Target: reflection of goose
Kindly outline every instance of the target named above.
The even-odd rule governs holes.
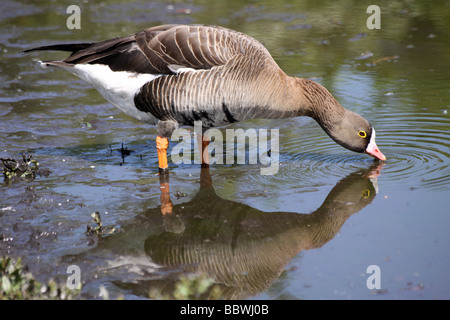
[[[319,208],[311,214],[302,214],[287,212],[262,212],[249,206],[218,197],[210,184],[203,184],[196,197],[189,202],[174,206],[170,215],[164,215],[166,232],[149,236],[145,242],[145,251],[152,261],[165,266],[184,266],[186,270],[205,273],[230,290],[232,298],[242,298],[262,292],[278,277],[287,263],[301,251],[320,247],[332,239],[349,217],[369,204],[375,197],[375,189],[368,176],[379,170],[382,166],[375,166],[370,169],[356,172],[339,181]],[[210,181],[208,168],[202,168],[202,179]]]
[[[177,279],[172,271],[199,272],[213,278],[222,289],[226,299],[246,298],[264,291],[277,279],[287,263],[301,251],[320,247],[332,239],[349,217],[371,203],[376,193],[370,177],[377,176],[382,165],[374,165],[370,169],[354,172],[338,182],[318,209],[310,214],[302,214],[291,212],[263,212],[244,204],[220,198],[213,189],[208,166],[203,166],[201,173],[201,188],[192,200],[179,204],[167,206],[168,194],[163,193],[162,205],[137,216],[136,220],[122,227],[124,232],[104,237],[97,247],[84,253],[71,263],[80,263],[88,257],[98,258],[101,251],[110,259],[112,254],[118,257],[137,256],[142,263],[144,255],[151,265],[156,264],[161,267],[147,274],[147,280],[130,281],[113,281],[119,287],[147,296],[150,288],[158,288],[164,294],[172,294]],[[131,277],[122,274],[119,279]],[[143,246],[146,254],[141,252]]]
[[[378,149],[375,142],[375,131],[366,119],[346,109],[321,85],[313,81],[288,76],[280,69],[267,50],[256,40],[244,34],[220,27],[179,25],[164,25],[150,28],[127,37],[111,39],[95,43],[64,44],[47,46],[26,50],[57,50],[73,52],[65,60],[43,62],[42,66],[56,66],[71,72],[91,84],[111,103],[135,118],[158,126],[157,144],[160,172],[166,172],[168,139],[179,125],[193,125],[195,121],[201,121],[204,128],[226,125],[234,122],[257,118],[271,119],[302,116],[309,116],[316,120],[328,135],[341,146],[356,152],[365,152],[381,160],[387,159]]]

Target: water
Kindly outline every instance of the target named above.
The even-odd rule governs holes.
[[[154,298],[172,295],[180,275],[203,272],[214,279],[223,290],[225,299],[450,299],[449,212],[449,54],[449,4],[444,1],[404,3],[378,2],[382,12],[381,30],[368,30],[365,5],[350,1],[290,3],[277,1],[228,2],[194,1],[173,4],[149,1],[82,3],[81,30],[66,29],[66,5],[49,1],[29,2],[2,1],[0,13],[0,120],[0,156],[21,159],[23,153],[32,154],[44,170],[34,179],[0,183],[0,254],[21,258],[39,280],[46,281],[51,277],[65,283],[67,267],[72,264],[80,265],[83,283],[82,298],[98,298],[101,284],[115,297],[121,295],[128,299],[148,298],[150,288]],[[128,117],[104,101],[98,93],[71,75],[58,70],[42,70],[34,60],[61,57],[60,53],[21,54],[20,50],[39,45],[75,41],[94,41],[133,33],[146,27],[165,23],[189,23],[218,24],[250,34],[262,42],[287,74],[314,79],[327,87],[343,105],[367,118],[376,129],[378,146],[389,160],[379,165],[366,155],[353,153],[338,146],[310,119],[257,120],[236,124],[230,128],[278,129],[280,134],[280,168],[275,176],[260,175],[260,165],[213,165],[208,173],[196,165],[171,165],[170,197],[175,215],[162,215],[160,181],[156,174],[155,129]],[[104,225],[121,230],[101,238],[86,235],[86,226],[93,224],[91,212],[100,211]],[[369,290],[366,285],[369,265],[379,265],[381,272],[381,290]],[[122,144],[132,153],[124,158],[121,153]]]

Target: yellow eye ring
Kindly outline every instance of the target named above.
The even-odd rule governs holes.
[[[362,138],[366,138],[367,137],[367,133],[365,131],[361,130],[358,132],[358,135]]]
[[[369,189],[365,189],[362,193],[362,198],[366,199],[370,197],[370,191]]]

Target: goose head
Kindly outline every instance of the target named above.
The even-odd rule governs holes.
[[[376,134],[375,130],[367,120],[361,116],[351,111],[344,109],[343,115],[339,117],[325,130],[330,137],[337,143],[347,149],[355,152],[362,153],[364,152],[377,159],[383,161],[387,159],[381,152],[376,144],[375,138]]]
[[[318,83],[310,80],[302,79],[297,79],[297,83],[301,88],[301,92],[304,99],[299,100],[306,104],[306,109],[303,105],[302,109],[307,111],[305,114],[313,118],[334,141],[345,148],[352,151],[362,153],[364,152],[379,160],[383,161],[387,159],[381,152],[375,142],[375,130],[369,122],[363,117],[356,113],[344,108],[331,94],[327,89]]]

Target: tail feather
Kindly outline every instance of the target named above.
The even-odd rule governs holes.
[[[75,52],[80,50],[84,50],[94,44],[92,43],[70,43],[68,44],[63,44],[49,45],[43,46],[27,49],[23,51],[21,51],[25,53],[35,51],[62,51]]]
[[[69,67],[78,64],[103,64],[107,65],[114,71],[126,71],[142,73],[154,73],[155,71],[148,59],[136,45],[134,36],[121,37],[98,42],[88,43],[79,43],[59,44],[42,46],[25,50],[24,52],[52,50],[59,51],[67,51],[72,53],[68,57],[61,61],[45,61],[40,64],[44,67],[49,66]]]
[[[125,37],[123,38],[116,38],[98,42],[86,43],[73,43],[49,45],[24,50],[25,53],[33,51],[67,51],[72,53],[63,61],[70,63],[90,63],[106,56],[117,54],[119,50],[118,50],[122,45],[126,45],[135,40],[131,37]]]
[[[115,55],[122,52],[127,50],[130,46],[130,43],[134,42],[134,37],[125,37],[121,38],[116,38],[98,42],[91,43],[87,46],[73,52],[68,58],[63,61],[77,64],[75,63],[91,63],[97,60],[108,56]]]

